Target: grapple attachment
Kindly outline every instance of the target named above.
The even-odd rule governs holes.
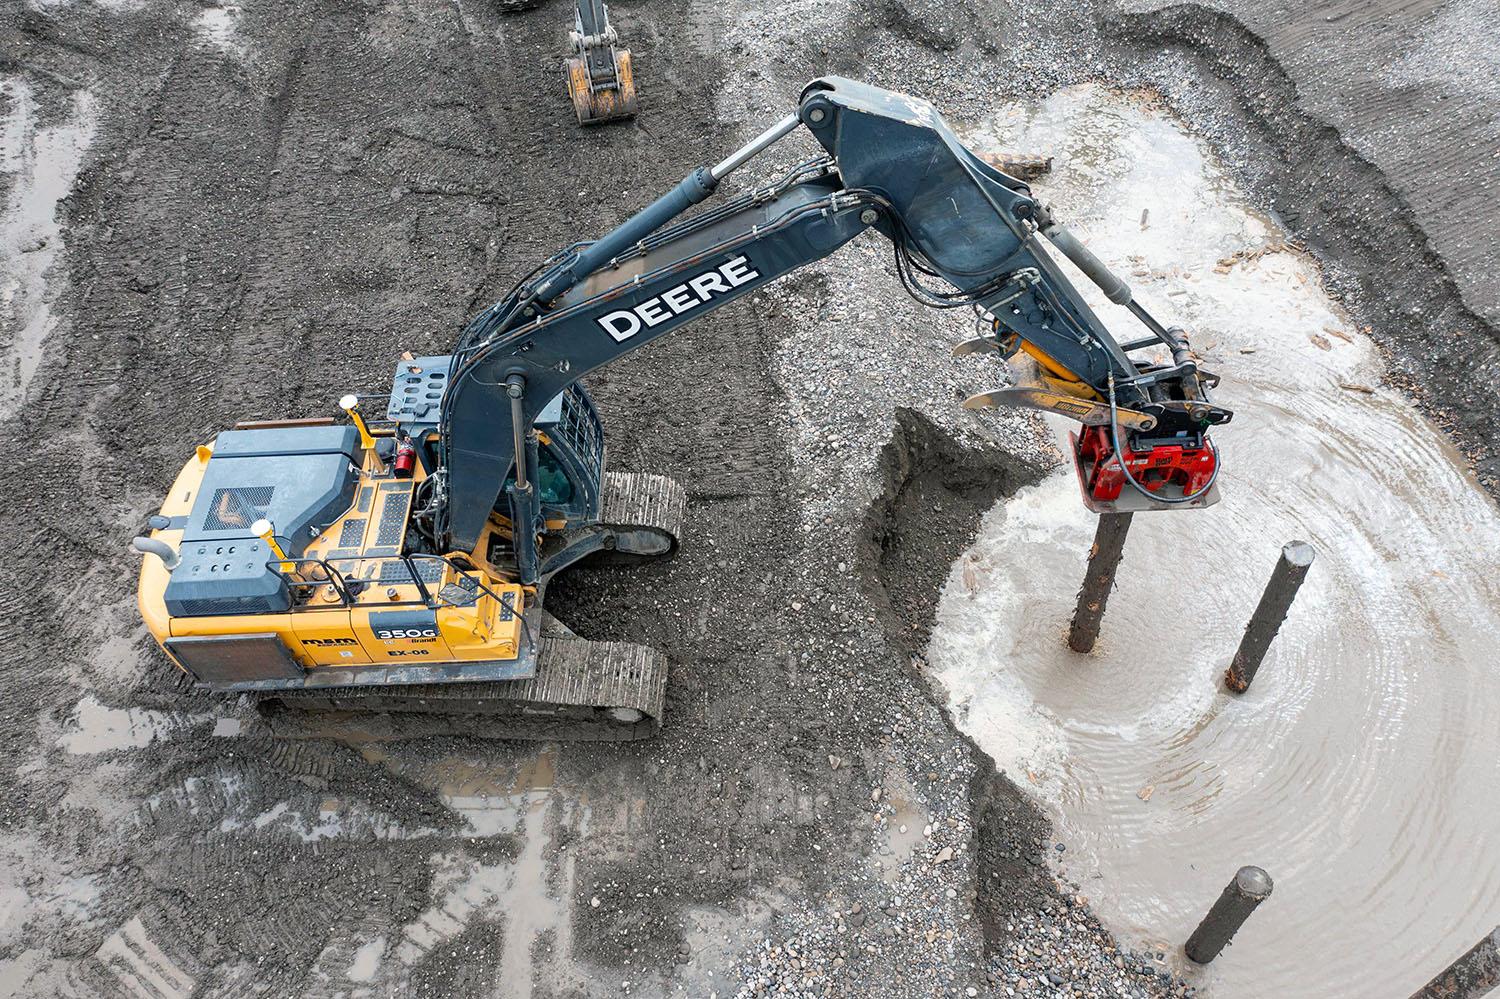
[[[633,79],[631,55],[629,50],[616,47],[618,36],[608,21],[608,7],[600,0],[579,0],[574,30],[571,39],[575,55],[568,60],[568,87],[578,121],[583,125],[597,124],[615,120],[633,118],[637,112],[637,97]]]
[[[1085,506],[1098,513],[1123,513],[1162,509],[1195,509],[1210,506],[1220,498],[1215,482],[1218,457],[1205,431],[1180,438],[1150,440],[1148,434],[1125,433],[1121,438],[1124,465],[1140,488],[1128,484],[1108,426],[1089,426],[1069,437]]]
[[[1085,506],[1097,513],[1120,513],[1175,509],[1199,509],[1217,503],[1218,452],[1208,438],[1208,426],[1227,422],[1233,414],[1211,403],[1208,391],[1218,383],[1217,376],[1198,370],[1179,331],[1173,331],[1174,365],[1138,364],[1136,405],[1126,407],[1113,398],[1113,384],[1103,393],[1081,382],[1045,354],[1013,337],[979,336],[955,347],[955,355],[995,352],[1007,358],[1014,381],[1009,387],[972,396],[963,403],[966,409],[983,409],[1009,406],[1049,412],[1078,421],[1083,429],[1068,436]]]

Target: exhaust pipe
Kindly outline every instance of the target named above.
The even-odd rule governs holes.
[[[131,546],[134,551],[143,555],[154,555],[161,559],[165,567],[169,572],[173,570],[179,565],[181,560],[178,551],[163,541],[148,537],[138,536],[131,541]]]

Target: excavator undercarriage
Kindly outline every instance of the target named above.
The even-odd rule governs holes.
[[[579,637],[542,606],[545,582],[538,589],[537,605],[523,615],[528,650],[513,663],[510,677],[453,684],[441,669],[426,683],[373,682],[362,685],[316,685],[261,694],[262,703],[292,710],[337,713],[343,717],[320,717],[312,725],[294,714],[280,713],[273,728],[286,737],[305,732],[321,735],[348,718],[369,737],[371,713],[402,715],[401,736],[473,730],[477,721],[491,737],[596,741],[627,741],[652,736],[661,728],[668,668],[663,652],[638,643],[593,641]],[[588,556],[599,562],[629,563],[671,557],[676,551],[686,512],[686,496],[680,485],[666,476],[630,473],[605,473],[603,516],[590,530],[606,540]]]

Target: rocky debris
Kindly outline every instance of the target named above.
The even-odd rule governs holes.
[[[879,897],[871,919],[859,903],[825,913],[821,921],[794,919],[784,923],[785,936],[765,940],[739,964],[740,987],[732,993],[735,999],[758,999],[769,996],[805,999],[869,994],[854,986],[871,965],[884,966],[893,977],[885,994],[913,996],[1020,996],[1119,999],[1126,997],[1186,997],[1198,995],[1195,988],[1177,981],[1160,954],[1140,954],[1122,950],[1089,914],[1083,900],[1062,893],[1057,907],[1021,915],[1006,926],[1007,942],[979,969],[955,963],[955,933],[941,922],[942,900],[896,895]],[[903,960],[889,960],[900,947]]]
[[[1110,934],[1099,926],[1080,896],[1066,894],[1067,884],[1058,885],[1063,890],[1055,907],[1047,907],[1040,913],[1026,913],[1005,926],[1010,938],[988,961],[983,992],[987,995],[1065,997],[1163,997],[1196,996],[1196,988],[1178,981],[1163,960],[1164,954],[1139,954],[1120,949]]]

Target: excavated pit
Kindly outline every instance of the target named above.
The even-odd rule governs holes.
[[[871,583],[872,602],[883,612],[879,615],[890,645],[909,655],[917,655],[926,647],[940,590],[954,561],[970,545],[980,519],[997,501],[1042,478],[1046,469],[998,448],[960,444],[916,410],[898,408],[891,436],[879,461],[880,494],[866,514],[864,558]]]
[[[871,603],[879,609],[889,644],[910,657],[912,672],[923,675],[927,667],[924,657],[943,585],[955,560],[971,544],[982,518],[998,502],[1043,479],[1048,469],[997,448],[960,444],[916,410],[898,409],[891,436],[880,458],[881,492],[866,514],[864,559]],[[1031,906],[1068,905],[1047,868],[1045,843],[1051,826],[981,748],[970,743],[978,762],[968,789],[977,865],[975,906],[989,953],[996,953],[1014,938],[1005,926],[1017,898]]]
[[[1500,703],[1486,638],[1500,628],[1500,595],[1493,583],[1500,515],[1447,440],[1400,395],[1380,387],[1384,368],[1374,345],[1325,292],[1319,270],[1274,221],[1258,214],[1209,151],[1148,99],[1074,87],[1035,105],[1003,111],[993,126],[1055,150],[1059,160],[1043,191],[1088,218],[1093,249],[1192,332],[1203,366],[1225,376],[1215,398],[1238,415],[1215,434],[1224,459],[1222,504],[1205,512],[1137,516],[1098,647],[1085,658],[1061,642],[1096,519],[1079,508],[1072,474],[1061,470],[994,509],[945,587],[929,658],[960,725],[1043,800],[1069,850],[1056,859],[1126,943],[1174,953],[1228,875],[1245,862],[1266,867],[1278,891],[1210,969],[1178,968],[1219,995],[1376,993],[1389,981],[1415,989],[1435,970],[1421,966],[1430,952],[1458,953],[1481,933],[1500,895],[1500,870],[1469,846],[1500,833],[1491,803],[1500,790],[1489,764]],[[1319,557],[1259,677],[1242,698],[1224,693],[1220,679],[1282,543],[1308,539]],[[1330,927],[1328,901],[1350,891],[1361,901]]]

